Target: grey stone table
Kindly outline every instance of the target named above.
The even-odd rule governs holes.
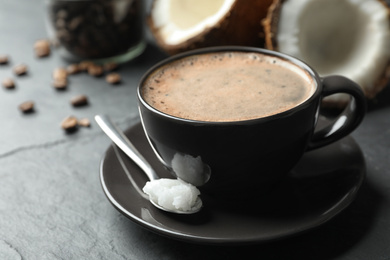
[[[99,181],[99,163],[110,142],[93,121],[90,128],[82,128],[71,134],[66,134],[59,126],[63,118],[70,115],[92,119],[96,113],[108,113],[124,130],[138,119],[136,95],[137,82],[145,71],[153,64],[166,57],[150,44],[141,58],[120,68],[123,83],[115,87],[102,80],[84,74],[71,77],[69,87],[66,91],[55,91],[51,86],[51,73],[54,68],[67,64],[54,53],[49,58],[35,59],[32,46],[37,39],[46,38],[43,7],[37,1],[15,0],[0,0],[0,53],[10,54],[11,59],[8,65],[0,66],[0,80],[12,75],[12,67],[20,62],[29,65],[28,75],[16,79],[16,88],[12,90],[0,88],[0,259],[134,259],[138,260],[169,259],[380,259],[390,259],[390,121],[389,90],[385,90],[377,100],[371,103],[369,112],[363,123],[353,135],[363,150],[367,167],[367,177],[355,201],[341,214],[323,226],[299,236],[265,244],[241,246],[209,246],[185,243],[160,236],[142,228],[125,217],[111,206],[104,194]],[[86,107],[74,108],[69,103],[69,99],[76,94],[87,94],[91,103]],[[18,110],[18,105],[25,100],[35,100],[36,108],[34,113],[24,114]]]

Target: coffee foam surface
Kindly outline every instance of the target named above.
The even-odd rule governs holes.
[[[224,52],[222,53],[213,53],[190,56],[173,62],[153,72],[145,81],[142,88],[142,95],[146,102],[156,109],[164,113],[178,117],[194,120],[224,122],[245,120],[264,117],[285,111],[302,103],[312,95],[315,89],[315,84],[312,78],[306,71],[291,63],[278,58],[257,53],[235,52]]]

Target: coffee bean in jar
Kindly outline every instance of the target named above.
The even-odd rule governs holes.
[[[142,53],[145,47],[145,42],[143,28],[143,21],[144,15],[143,0],[47,0],[49,37],[52,38],[60,53],[63,57],[69,60],[92,60],[96,62],[107,62],[114,61],[119,63],[128,61]]]

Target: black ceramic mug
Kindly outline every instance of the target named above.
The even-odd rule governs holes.
[[[265,191],[270,189],[290,171],[302,156],[304,152],[327,145],[338,140],[352,132],[360,123],[365,115],[366,107],[365,97],[360,87],[349,79],[339,76],[331,76],[322,78],[309,66],[303,62],[290,56],[276,52],[252,47],[225,46],[200,49],[173,56],[155,65],[143,76],[138,87],[139,110],[143,127],[150,143],[160,161],[176,176],[199,187],[201,191],[212,195],[224,197],[239,197],[252,191]],[[257,118],[229,121],[208,120],[185,118],[179,116],[157,108],[150,102],[145,100],[145,88],[154,75],[182,60],[202,57],[210,54],[216,57],[227,56],[234,52],[243,53],[250,55],[254,53],[284,62],[297,73],[305,73],[310,80],[311,92],[308,97],[301,102],[286,110],[269,115],[263,115]],[[325,97],[337,93],[345,93],[350,95],[351,99],[344,111],[328,126],[319,130],[315,130],[319,115],[321,100]],[[184,66],[183,70],[192,70],[191,66]],[[241,68],[237,62],[237,71]]]

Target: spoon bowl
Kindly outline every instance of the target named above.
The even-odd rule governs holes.
[[[95,120],[100,127],[107,136],[128,156],[139,166],[142,171],[146,174],[150,181],[152,181],[160,179],[157,174],[149,163],[135,147],[131,142],[117,126],[112,122],[108,116],[104,115],[96,115]],[[192,214],[198,212],[201,208],[202,201],[198,196],[194,206],[188,211],[184,210],[167,208],[159,204],[155,201],[149,196],[149,202],[157,208],[169,212],[179,214]]]

